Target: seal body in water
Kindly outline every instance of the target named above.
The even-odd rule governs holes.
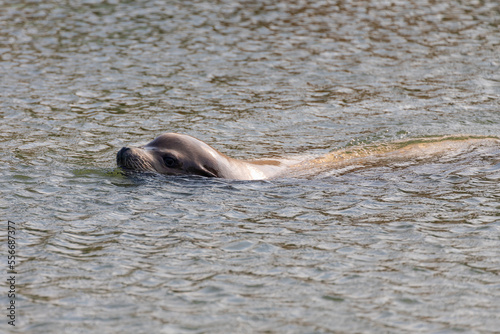
[[[201,176],[243,180],[255,180],[271,178],[279,173],[285,167],[279,160],[267,160],[245,161],[231,158],[221,153],[202,141],[190,136],[176,133],[164,133],[145,146],[133,148],[123,147],[117,154],[117,165],[126,172],[150,172],[168,175],[197,175]]]
[[[307,178],[337,174],[341,174],[345,171],[382,165],[387,166],[400,162],[411,162],[416,163],[454,156],[457,160],[462,155],[482,147],[489,147],[496,150],[500,150],[500,140],[495,137],[476,137],[470,136],[448,137],[433,137],[366,146],[354,147],[338,150],[316,158],[297,161],[287,160],[264,160],[248,161],[233,159],[219,152],[205,143],[191,136],[173,133],[165,133],[144,146],[135,148],[124,147],[117,153],[117,165],[126,172],[150,172],[171,175],[195,175],[242,180],[256,180],[280,177]]]

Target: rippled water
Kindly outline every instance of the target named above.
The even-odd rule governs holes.
[[[302,178],[285,177],[269,181],[244,182],[187,177],[124,177],[115,170],[115,154],[121,146],[143,144],[165,131],[191,134],[236,158],[317,156],[336,149],[367,144],[374,145],[432,135],[500,136],[500,6],[494,1],[216,1],[129,1],[0,1],[0,150],[3,264],[7,262],[7,219],[17,223],[17,333],[321,333],[326,332],[369,333],[495,333],[500,327],[500,148],[494,145],[478,146],[428,159],[400,160]],[[14,331],[3,315],[0,332]],[[3,309],[9,304],[5,286],[0,301]]]

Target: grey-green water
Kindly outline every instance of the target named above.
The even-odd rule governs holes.
[[[306,179],[285,178],[269,181],[244,182],[178,177],[148,177],[128,179],[115,172],[115,153],[124,145],[144,144],[164,131],[187,133],[202,139],[228,155],[239,158],[316,156],[352,145],[384,143],[431,135],[500,136],[500,8],[496,1],[104,1],[0,1],[0,166],[2,223],[1,234],[2,282],[0,332],[48,333],[496,333],[500,326],[500,148],[489,146],[422,161],[401,161]],[[17,223],[16,328],[7,324],[7,220]]]

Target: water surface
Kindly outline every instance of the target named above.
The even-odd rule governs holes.
[[[191,134],[235,158],[316,156],[358,145],[376,145],[428,136],[499,136],[500,51],[500,6],[494,1],[423,1],[198,1],[74,2],[0,1],[0,73],[1,207],[5,227],[8,219],[18,224],[17,331],[25,333],[362,333],[495,333],[500,325],[500,187],[500,148],[485,145],[431,159],[399,161],[300,178],[286,177],[269,181],[246,182],[183,177],[152,177],[126,178],[115,171],[115,153],[124,145],[142,145],[165,131]],[[4,317],[0,331],[12,332]],[[1,305],[9,305],[6,293],[0,294]]]

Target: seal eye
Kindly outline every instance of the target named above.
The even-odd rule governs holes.
[[[176,166],[177,164],[177,160],[174,158],[170,156],[165,156],[163,159],[164,162],[166,166],[172,168]]]

